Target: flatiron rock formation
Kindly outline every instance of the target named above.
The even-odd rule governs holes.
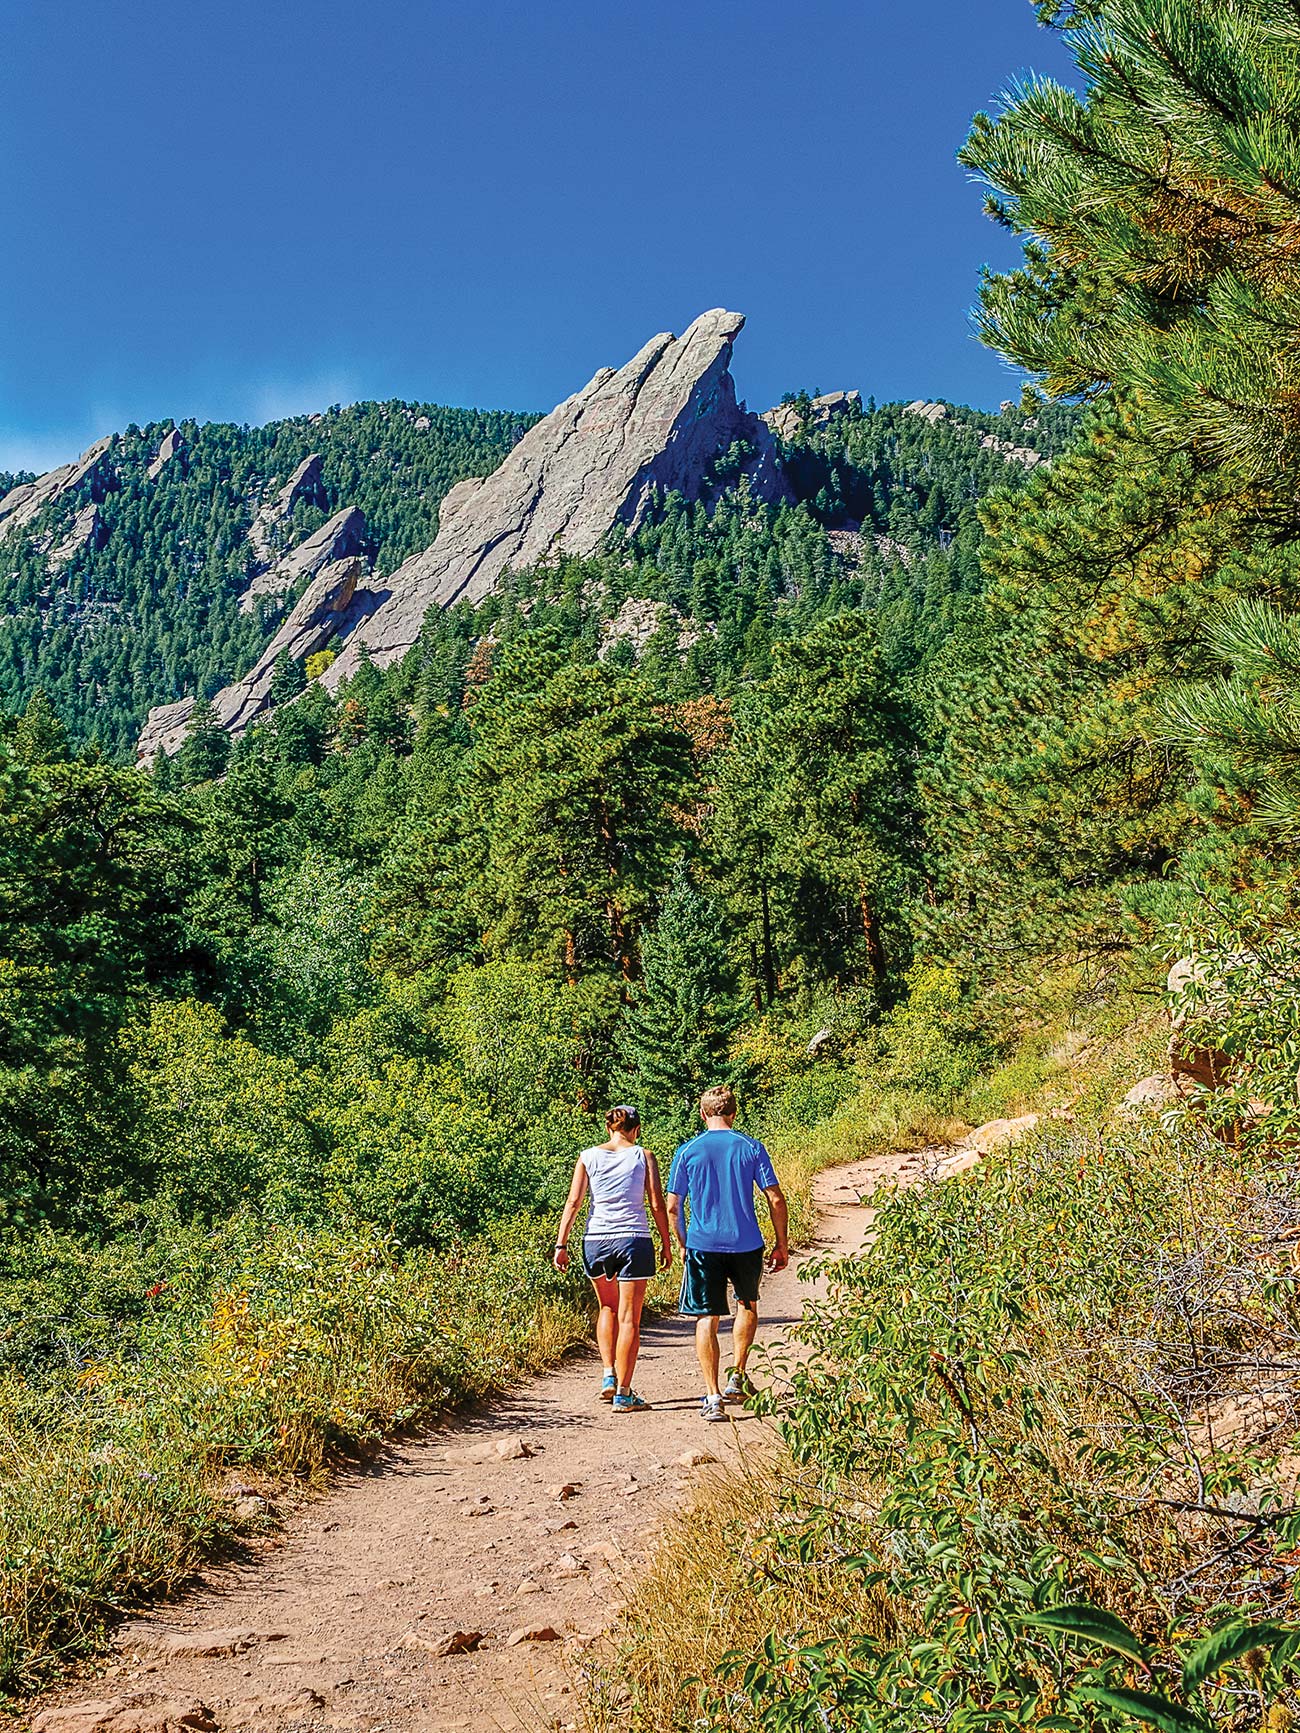
[[[741,314],[716,309],[699,316],[680,337],[658,334],[621,369],[601,368],[587,386],[530,429],[496,471],[479,485],[460,484],[444,505],[434,544],[406,561],[390,578],[391,595],[357,631],[324,679],[332,686],[357,671],[363,643],[380,667],[398,658],[415,642],[427,610],[465,600],[476,603],[493,590],[503,571],[535,565],[562,552],[579,558],[596,553],[615,524],[638,525],[657,495],[677,490],[692,500],[699,497],[714,460],[741,439],[753,449],[746,471],[754,497],[769,502],[789,497],[771,433],[762,420],[738,403],[729,367],[733,341],[745,323]]]
[[[365,516],[359,508],[349,506],[337,513],[303,542],[286,554],[271,569],[256,574],[241,598],[240,612],[251,613],[260,596],[283,596],[294,590],[305,577],[314,577],[327,565],[337,561],[354,559],[362,554],[366,530]]]
[[[289,514],[300,501],[328,510],[328,500],[322,480],[322,459],[320,454],[311,454],[302,461],[276,497],[261,508],[250,527],[249,539],[259,563],[274,564],[276,555],[269,542],[269,531]]]
[[[29,524],[46,505],[73,491],[90,477],[95,502],[104,498],[103,461],[113,444],[113,435],[96,442],[75,460],[11,490],[0,499],[0,538]]]
[[[773,503],[790,497],[771,430],[738,401],[729,368],[733,341],[745,322],[740,314],[715,309],[698,317],[681,336],[658,334],[622,369],[601,368],[587,386],[529,429],[495,473],[458,482],[441,502],[438,533],[430,547],[406,560],[382,585],[371,578],[359,553],[364,529],[359,514],[340,513],[291,554],[274,562],[266,532],[320,485],[320,458],[309,457],[256,519],[249,540],[274,569],[255,579],[244,600],[249,607],[257,594],[288,591],[312,568],[317,573],[249,674],[213,698],[215,716],[233,733],[241,733],[268,707],[272,670],[281,650],[298,660],[339,637],[346,647],[321,680],[331,688],[358,670],[364,646],[379,667],[395,661],[415,643],[429,608],[480,600],[493,591],[504,571],[535,565],[563,553],[582,558],[597,553],[616,524],[639,525],[656,498],[674,490],[695,501],[707,487],[713,462],[743,440],[750,451],[743,470],[755,499]],[[179,749],[194,705],[184,700],[152,710],[137,747],[141,761]]]
[[[156,480],[166,465],[174,459],[183,455],[185,447],[184,439],[178,429],[172,428],[162,441],[157,453],[146,471],[147,480]]]
[[[283,650],[291,660],[301,660],[330,643],[335,636],[346,636],[377,605],[382,593],[361,587],[370,570],[367,559],[360,557],[341,558],[324,564],[247,676],[220,691],[212,700],[213,718],[232,735],[239,736],[269,707],[271,682],[276,661]],[[195,707],[195,699],[187,698],[151,709],[137,744],[137,763],[150,764],[160,753],[172,755],[183,745]]]

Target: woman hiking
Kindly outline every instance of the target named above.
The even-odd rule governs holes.
[[[616,1414],[636,1413],[651,1406],[631,1388],[640,1342],[640,1321],[647,1281],[655,1274],[655,1258],[647,1210],[653,1215],[660,1241],[660,1265],[666,1270],[672,1263],[672,1241],[660,1175],[655,1158],[639,1143],[640,1119],[637,1109],[625,1105],[611,1108],[606,1115],[607,1142],[584,1150],[577,1160],[554,1251],[554,1265],[561,1271],[569,1268],[568,1238],[585,1197],[590,1196],[590,1208],[583,1241],[583,1262],[598,1299],[597,1340],[604,1367],[600,1398],[611,1403]]]

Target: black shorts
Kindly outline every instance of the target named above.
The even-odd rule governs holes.
[[[735,1252],[687,1250],[678,1309],[684,1314],[695,1316],[722,1316],[728,1312],[728,1283],[734,1291],[737,1301],[751,1305],[758,1301],[765,1251],[760,1247],[751,1251]]]
[[[621,1239],[583,1239],[583,1258],[587,1275],[594,1280],[598,1278],[617,1281],[647,1280],[655,1276],[656,1264],[652,1240],[648,1235]]]

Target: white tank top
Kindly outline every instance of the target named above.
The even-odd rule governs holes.
[[[584,1237],[595,1239],[620,1239],[649,1236],[650,1231],[645,1204],[647,1152],[638,1144],[614,1150],[595,1147],[584,1150],[579,1158],[586,1169],[590,1191],[590,1209]]]

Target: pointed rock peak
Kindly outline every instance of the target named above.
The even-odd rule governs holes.
[[[401,655],[415,642],[428,607],[478,601],[495,589],[504,571],[523,569],[565,553],[579,558],[596,554],[616,524],[637,527],[655,500],[670,491],[700,499],[716,458],[742,440],[751,452],[744,472],[755,499],[770,503],[790,497],[769,427],[739,404],[728,368],[733,341],[744,326],[744,315],[718,308],[700,315],[680,336],[659,333],[619,369],[601,368],[586,386],[530,429],[493,474],[472,487],[461,484],[443,506],[437,538],[429,548],[405,562],[391,578],[391,595],[364,621],[325,679],[332,686],[357,671],[363,647],[380,666]]]
[[[4,535],[31,522],[45,505],[76,489],[86,480],[91,479],[93,500],[101,500],[112,480],[111,476],[105,478],[100,470],[102,462],[114,444],[114,435],[108,435],[93,444],[74,461],[53,470],[31,482],[19,485],[0,499],[0,535]]]

